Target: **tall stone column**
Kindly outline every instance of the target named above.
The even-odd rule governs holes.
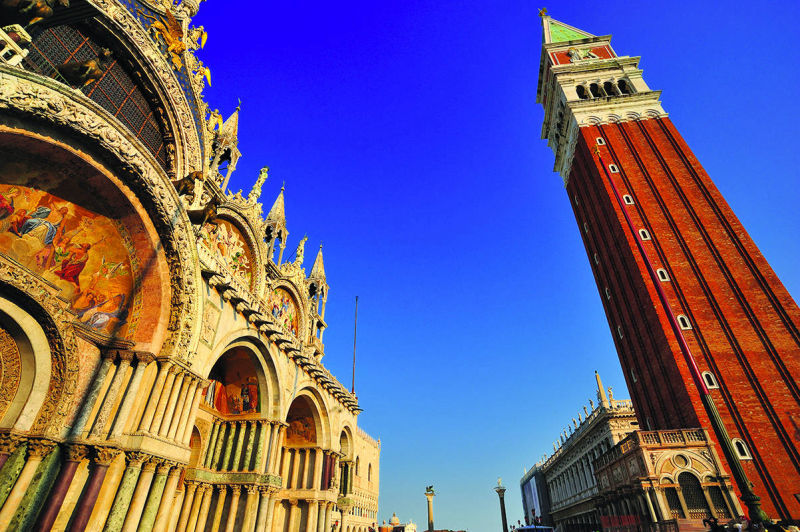
[[[281,452],[284,447],[285,440],[286,424],[278,422],[279,424],[274,448],[274,452],[271,453],[273,462],[272,463],[271,474],[278,475],[279,473]],[[285,479],[287,475],[283,475]]]
[[[221,522],[224,505],[227,493],[227,485],[222,484],[215,487],[218,491],[217,503],[215,513],[213,517],[212,524],[211,532],[218,532],[220,529]]]
[[[292,465],[291,482],[291,487],[298,490],[301,486],[299,480],[299,466],[301,459],[301,449],[294,449],[294,456]],[[288,488],[288,482],[287,485]]]
[[[218,432],[220,428],[220,420],[214,419],[211,431],[208,440],[208,444],[205,451],[203,459],[203,466],[208,468],[213,457],[214,450],[216,445],[217,441]]]
[[[139,452],[126,452],[126,457],[128,464],[124,472],[120,483],[111,509],[104,528],[104,532],[118,532],[121,530],[130,506],[132,497],[136,487],[138,479],[140,475],[143,463],[149,458],[149,455]]]
[[[266,473],[266,466],[268,454],[268,449],[264,449],[269,445],[269,441],[271,426],[270,422],[266,420],[257,420],[256,425],[259,431],[258,438],[256,445],[256,454],[254,460],[254,470],[259,473],[264,474]]]
[[[504,494],[506,490],[500,483],[498,479],[498,485],[493,489],[498,493],[500,505],[501,513],[501,517],[503,529],[503,532],[508,532],[506,512],[504,501]],[[429,497],[429,502],[431,499]]]
[[[190,518],[190,514],[195,495],[198,486],[197,482],[185,481],[185,493],[182,507],[175,532],[186,532],[188,523]]]
[[[230,428],[226,443],[224,452],[221,464],[219,466],[219,471],[230,471],[229,465],[231,454],[233,450],[233,446],[238,436],[237,433],[237,423],[232,421],[227,423]]]
[[[46,440],[30,440],[28,443],[27,454],[27,460],[4,504],[0,510],[0,525],[4,526],[11,521],[32,481],[38,467],[44,458],[55,448],[56,443]]]
[[[108,468],[115,458],[119,455],[121,451],[117,449],[101,447],[95,447],[95,456],[92,462],[92,467],[83,494],[76,505],[70,531],[75,532],[83,532],[86,528]]]
[[[81,461],[87,457],[90,449],[84,445],[68,445],[65,450],[66,456],[62,467],[39,516],[34,527],[35,530],[50,530],[62,506],[64,500],[77,468]]]
[[[325,528],[325,524],[326,510],[329,503],[325,501],[320,501],[318,507],[317,526],[314,532],[330,532],[330,530]]]
[[[148,430],[153,420],[156,408],[161,396],[165,382],[171,366],[170,362],[165,360],[160,362],[159,370],[152,386],[147,404],[139,426],[139,430],[144,431]]]
[[[120,360],[112,381],[90,433],[90,438],[100,438],[103,434],[112,409],[119,395],[129,367],[135,352],[128,350],[119,350],[118,353]]]
[[[139,476],[137,484],[123,525],[122,532],[136,532],[154,477],[156,468],[163,462],[158,458],[152,458],[144,463],[141,474]]]
[[[241,491],[241,486],[237,485],[233,485],[231,488],[232,494],[230,507],[226,524],[225,532],[234,532],[234,529],[236,518],[238,511],[239,500]]]
[[[74,438],[79,437],[83,431],[96,401],[105,381],[107,375],[116,356],[116,351],[112,350],[106,350],[101,353],[102,361],[94,377],[90,388],[84,400],[80,411],[74,423],[70,434]]]
[[[179,440],[182,436],[187,423],[189,420],[190,414],[193,409],[195,397],[199,395],[201,391],[199,389],[200,381],[195,378],[191,378],[191,383],[185,397],[181,400],[182,410],[178,413],[177,411],[175,418],[177,422],[170,430],[168,434],[168,438],[174,440]]]
[[[270,517],[271,517],[270,513],[272,508],[272,489],[261,485],[259,489],[260,493],[260,498],[258,510],[258,515],[255,528],[256,532],[266,532],[269,523],[271,523]]]
[[[149,531],[153,528],[158,510],[164,494],[168,477],[168,473],[175,464],[169,461],[164,461],[157,466],[157,470],[145,502],[137,530],[142,532]]]
[[[236,439],[236,449],[234,455],[233,460],[229,468],[230,471],[237,471],[241,469],[239,465],[241,457],[243,447],[245,442],[246,422],[242,421],[236,421],[238,428]]]
[[[180,426],[177,434],[182,436],[178,442],[186,446],[189,442],[199,406],[202,396],[202,390],[205,385],[202,381],[195,392],[191,408],[188,415],[183,423],[182,428]]]
[[[244,521],[241,530],[244,532],[254,532],[258,500],[258,487],[254,485],[246,485],[247,494]]]
[[[312,449],[307,447],[304,451],[304,457],[302,477],[298,479],[298,488],[303,489],[313,488],[313,476],[312,479],[312,485],[308,485],[309,470],[311,463],[311,455]]]
[[[175,382],[182,370],[178,365],[171,365],[167,372],[167,376],[157,404],[156,403],[155,412],[151,423],[147,430],[152,434],[157,433],[164,418],[164,414],[170,401]]]
[[[201,506],[205,495],[207,485],[200,483],[196,491],[189,514],[188,522],[186,528],[187,532],[191,532],[195,530],[199,518]]]
[[[290,508],[289,506],[288,526],[288,530],[292,531],[299,530],[298,517],[299,510],[298,503],[298,499],[289,499]]]
[[[274,461],[275,450],[278,443],[279,422],[275,421],[270,421],[270,429],[269,442],[267,452],[266,468],[265,473],[268,474],[275,474]]]
[[[208,467],[212,469],[222,469],[219,463],[220,455],[222,454],[223,446],[225,439],[227,433],[228,433],[230,424],[226,422],[221,422],[217,437],[217,442],[215,446],[214,454],[210,463]]]
[[[190,394],[195,385],[195,380],[193,376],[187,373],[183,377],[183,382],[178,393],[175,407],[173,412],[168,421],[164,423],[166,427],[164,435],[167,439],[174,439],[178,431],[178,427],[181,422],[181,417],[185,414],[188,418],[188,413],[191,408],[191,404],[189,404],[193,398]]]
[[[321,532],[330,532],[331,528],[332,513],[333,503],[329,501],[326,506],[325,513],[324,528]]]
[[[433,498],[435,494],[432,489],[426,491],[425,495],[427,499],[428,519],[428,532],[432,532],[434,529],[433,504]],[[504,532],[508,532],[505,529]]]
[[[204,489],[204,493],[196,526],[194,530],[197,532],[202,532],[205,528],[210,508],[213,492],[213,485],[206,485]]]
[[[160,532],[164,531],[174,510],[173,505],[175,497],[177,485],[183,470],[183,466],[176,466],[171,469],[167,477],[166,483],[158,507],[153,528],[153,532]]]
[[[176,408],[179,395],[184,392],[187,385],[188,376],[184,371],[177,372],[166,403],[163,415],[160,420],[160,424],[156,425],[152,431],[162,437],[166,436],[169,426],[173,419],[173,414]],[[158,418],[159,414],[158,412],[155,417]]]
[[[315,448],[315,460],[313,474],[312,478],[313,480],[311,488],[317,490],[322,490],[322,478],[323,450],[320,448]]]
[[[115,422],[110,433],[110,438],[116,438],[121,434],[127,422],[134,404],[138,398],[139,389],[143,375],[148,365],[154,361],[154,356],[150,353],[138,351],[135,355],[137,359],[137,365],[129,384],[123,401],[117,413]]]
[[[319,502],[316,500],[308,500],[308,513],[306,525],[306,532],[316,532],[316,528],[318,509]]]
[[[250,431],[248,437],[247,442],[245,446],[245,450],[241,470],[244,471],[250,471],[251,469],[250,464],[255,438],[256,433],[259,429],[259,423],[255,422],[246,422],[246,425],[250,427]]]

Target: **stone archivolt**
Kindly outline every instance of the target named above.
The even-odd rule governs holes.
[[[84,24],[91,18],[93,35],[119,53],[125,50],[131,59],[120,63],[159,116],[168,164],[163,164],[125,122],[87,94],[92,86],[71,87],[63,77],[45,77],[26,58],[0,63],[0,150],[19,154],[19,160],[4,163],[0,183],[0,455],[0,522],[9,529],[66,530],[259,530],[287,529],[364,531],[376,520],[380,444],[358,428],[359,401],[322,365],[324,320],[328,289],[320,247],[309,275],[304,266],[306,238],[302,239],[292,262],[282,260],[287,237],[283,190],[266,220],[260,197],[268,175],[265,167],[248,195],[224,190],[235,164],[239,108],[224,122],[217,113],[205,124],[208,107],[200,98],[209,68],[193,56],[205,38],[203,29],[188,26],[199,2],[184,0],[177,6],[132,0],[88,0],[80,13],[57,7],[53,24]],[[170,9],[181,28],[186,50],[179,49],[181,70],[135,14],[138,6],[163,15]],[[32,43],[38,54],[52,58],[41,28],[28,27]],[[117,229],[114,237],[86,229],[100,219]],[[40,171],[24,161],[39,161],[48,171]],[[14,39],[5,26],[0,37]],[[120,276],[131,276],[130,286],[120,281]]]

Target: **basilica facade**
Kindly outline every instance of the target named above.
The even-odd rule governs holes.
[[[306,237],[289,247],[283,188],[267,211],[260,200],[269,169],[263,168],[247,194],[227,190],[238,159],[238,107],[224,116],[204,103],[202,93],[210,71],[196,56],[206,41],[204,29],[190,25],[200,1],[90,0],[23,2],[1,0],[0,5],[0,464],[0,526],[2,530],[364,532],[377,520],[380,444],[358,427],[359,400],[325,368],[323,336],[328,288],[321,249],[306,262]]]

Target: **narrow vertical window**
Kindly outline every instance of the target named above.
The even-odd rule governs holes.
[[[599,265],[599,255],[596,253],[594,253],[594,260],[595,264]]]
[[[618,167],[614,164],[609,164],[608,167],[610,172],[613,173],[618,173],[619,171]]]
[[[639,229],[639,234],[641,238],[641,240],[645,241],[647,240],[651,240],[651,238],[649,232],[645,229]]]
[[[677,320],[681,329],[688,330],[692,329],[692,327],[687,317],[686,316],[681,314],[677,316]]]
[[[634,204],[634,200],[633,200],[632,196],[626,194],[626,195],[623,196],[623,200],[625,204],[632,205]]]
[[[606,145],[606,143],[603,137],[597,137],[596,140],[596,144],[599,145]]]
[[[617,328],[618,335],[621,340],[623,337],[623,333],[622,328],[623,327],[619,326]]]
[[[585,233],[588,234],[588,225],[585,221],[583,224],[583,225]]]
[[[605,287],[605,294],[607,299],[610,299],[611,297],[611,292],[609,288],[607,287]]]
[[[750,454],[749,450],[744,442],[741,439],[735,438],[731,440],[739,458],[742,459],[748,460],[752,459],[752,455]]]
[[[659,268],[658,270],[657,268],[657,273],[658,277],[660,280],[665,282],[670,280],[669,276],[666,270],[664,269]]]
[[[705,370],[702,375],[706,385],[709,389],[718,389],[719,386],[715,377],[711,372]]]

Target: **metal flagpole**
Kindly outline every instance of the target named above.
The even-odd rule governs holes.
[[[354,331],[353,361],[352,380],[351,393],[355,394],[354,393],[355,377],[356,353],[357,324],[358,302],[358,295],[355,298],[355,308]]]
[[[594,153],[598,158],[605,175],[614,193],[617,203],[621,210],[653,283],[667,317],[700,395],[714,431],[731,468],[734,477],[742,494],[742,498],[749,511],[749,518],[753,524],[760,525],[770,522],[768,517],[760,505],[760,498],[752,490],[751,484],[737,456],[729,435],[702,376],[670,305],[667,296],[629,215],[621,196],[600,154],[599,146],[594,146]]]

